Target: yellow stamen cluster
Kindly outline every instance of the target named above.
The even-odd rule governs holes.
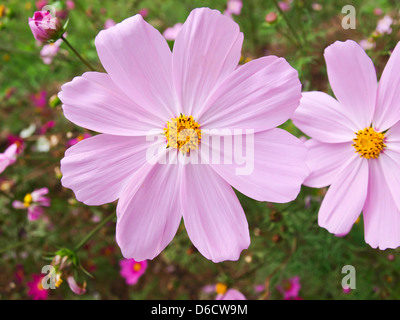
[[[382,151],[386,146],[384,142],[384,138],[385,134],[380,132],[376,132],[372,127],[368,127],[355,133],[357,138],[353,139],[354,144],[352,145],[360,156],[367,159],[377,159]]]
[[[201,139],[201,131],[200,126],[193,118],[193,116],[187,116],[182,114],[176,118],[172,118],[167,124],[166,128],[164,128],[164,134],[167,139],[167,147],[172,147],[177,149],[184,154],[188,153],[192,150],[198,149],[199,144]]]
[[[226,293],[227,289],[227,285],[222,283],[217,283],[215,287],[215,289],[216,293],[220,295],[224,295]]]
[[[140,271],[142,267],[140,263],[137,262],[133,264],[133,270],[136,272]]]
[[[29,193],[25,195],[24,200],[24,206],[28,208],[31,204],[33,200],[32,197],[33,196]]]

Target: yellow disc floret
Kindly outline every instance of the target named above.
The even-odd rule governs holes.
[[[140,271],[142,267],[140,263],[136,262],[133,264],[133,270],[136,272]]]
[[[33,196],[29,193],[25,195],[24,200],[24,205],[25,207],[29,207],[31,204],[33,200],[32,197]]]
[[[386,146],[384,142],[385,134],[380,132],[375,131],[371,126],[362,130],[360,130],[356,133],[356,137],[357,138],[353,139],[354,144],[352,145],[360,156],[366,159],[374,159],[378,158],[380,154]]]
[[[170,120],[167,124],[166,128],[164,128],[164,134],[167,139],[167,147],[171,147],[177,149],[184,154],[188,153],[192,150],[198,149],[199,144],[201,139],[201,131],[200,126],[193,118],[193,116],[187,116],[182,114],[179,116]]]
[[[222,283],[217,283],[215,287],[215,289],[216,293],[220,295],[224,295],[227,291],[227,285]]]

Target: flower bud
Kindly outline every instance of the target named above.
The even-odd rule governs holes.
[[[50,12],[40,11],[34,12],[34,17],[29,19],[29,25],[36,40],[43,42],[54,41],[60,38],[64,31],[63,27],[59,18],[52,16]]]

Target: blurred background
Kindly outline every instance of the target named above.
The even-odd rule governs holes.
[[[115,241],[115,220],[106,218],[115,213],[115,203],[98,207],[90,207],[77,202],[72,191],[61,187],[59,164],[67,147],[94,134],[74,125],[64,118],[57,96],[62,84],[88,70],[63,42],[45,47],[34,39],[27,20],[45,5],[55,5],[64,22],[69,19],[66,38],[85,59],[102,71],[93,41],[99,31],[138,13],[168,38],[171,49],[180,23],[184,23],[191,10],[197,7],[209,7],[219,10],[237,22],[245,36],[241,63],[266,55],[283,56],[298,72],[304,91],[319,90],[332,94],[327,79],[323,50],[335,41],[351,39],[359,42],[374,62],[379,76],[399,38],[400,2],[387,0],[344,1],[330,0],[319,1],[229,0],[142,0],[123,1],[115,0],[32,1],[0,0],[0,154],[15,142],[18,147],[17,160],[0,175],[0,299],[214,299],[222,285],[239,291],[248,299],[283,299],[290,290],[296,291],[289,299],[400,299],[400,250],[373,250],[365,243],[362,216],[347,236],[341,238],[333,236],[317,225],[318,208],[326,190],[303,188],[297,200],[289,204],[278,205],[254,201],[238,193],[249,223],[252,243],[238,261],[215,264],[202,257],[192,245],[182,224],[175,238],[163,253],[140,267],[143,274],[138,275],[137,283],[132,284],[121,274],[123,257]],[[51,263],[62,267],[57,279],[57,289],[43,291],[38,281],[43,266]],[[29,194],[48,187],[45,203],[35,219],[28,218]],[[342,268],[347,264],[356,268],[356,290],[342,289]],[[356,11],[356,29],[344,29],[341,22],[347,13],[341,13],[344,5],[353,5]],[[303,135],[289,122],[282,126],[299,137]],[[17,208],[15,201],[22,202],[22,209]],[[56,255],[68,257],[61,262]]]

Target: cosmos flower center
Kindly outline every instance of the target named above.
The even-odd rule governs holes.
[[[44,289],[42,285],[42,280],[43,279],[39,280],[37,284],[37,288],[39,291],[43,291]]]
[[[29,207],[31,204],[33,200],[32,197],[33,196],[29,193],[25,195],[24,200],[24,205],[25,207]]]
[[[371,126],[362,130],[360,130],[356,133],[356,137],[357,138],[353,139],[354,144],[352,145],[360,156],[367,159],[374,159],[378,158],[380,154],[386,146],[384,142],[385,135],[383,133],[375,131]]]
[[[179,117],[173,118],[167,122],[167,126],[164,129],[164,134],[167,139],[167,148],[172,147],[179,150],[180,152],[184,154],[188,153],[192,150],[198,149],[199,144],[201,139],[201,132],[200,125],[194,120],[193,116],[187,116],[181,113]]]
[[[137,262],[133,264],[133,267],[132,267],[135,272],[136,272],[140,271],[142,267],[140,263]]]
[[[217,283],[215,287],[215,289],[216,293],[220,295],[224,295],[226,293],[227,289],[227,285],[222,283]]]

